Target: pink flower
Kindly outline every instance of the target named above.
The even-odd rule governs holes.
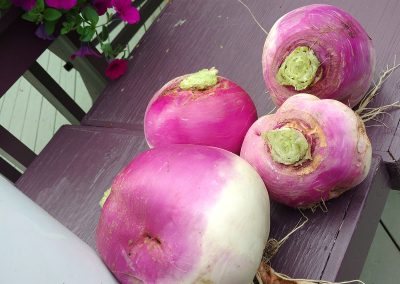
[[[77,0],[47,0],[45,1],[48,6],[51,7],[58,9],[63,9],[68,10],[72,8],[77,4]]]
[[[87,44],[82,44],[81,48],[75,52],[70,56],[70,59],[73,60],[77,57],[83,57],[88,56],[101,57],[101,55],[97,52],[98,51],[93,49]]]
[[[16,6],[18,7],[22,7],[24,10],[29,11],[33,9],[33,8],[36,4],[36,0],[14,0],[10,1]]]
[[[99,15],[104,15],[107,10],[107,9],[112,7],[111,2],[111,0],[92,0],[92,5],[95,9]]]
[[[132,6],[132,1],[130,0],[112,0],[112,5],[119,15],[120,18],[126,22],[130,24],[132,24],[136,23],[140,21],[140,16],[139,12],[136,7]]]
[[[107,68],[105,72],[105,75],[112,80],[118,79],[120,77],[127,71],[128,65],[128,61],[124,59],[113,59],[115,60],[111,61]]]

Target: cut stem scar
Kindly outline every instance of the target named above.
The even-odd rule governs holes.
[[[203,90],[207,89],[216,85],[218,81],[217,74],[218,74],[218,70],[213,67],[210,69],[203,69],[186,77],[180,82],[179,87],[184,90],[194,89],[195,90]]]
[[[262,134],[262,137],[269,146],[271,150],[271,155],[273,160],[279,163],[287,165],[293,165],[305,159],[311,159],[310,148],[307,140],[301,132],[295,129],[287,127],[284,127],[279,129],[267,131]]]
[[[304,90],[315,82],[317,78],[316,77],[317,71],[320,65],[320,63],[313,50],[306,46],[298,46],[285,58],[278,71],[276,77],[277,82],[281,85],[286,85],[293,86],[296,91]]]

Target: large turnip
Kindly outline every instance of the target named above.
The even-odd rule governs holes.
[[[307,92],[323,99],[336,99],[352,107],[358,103],[371,85],[375,64],[375,54],[371,39],[357,20],[348,13],[334,6],[322,4],[316,4],[302,7],[294,10],[281,17],[273,26],[265,42],[262,58],[263,73],[267,88],[275,103],[280,106],[286,99],[295,94]]]
[[[256,169],[263,179],[272,199],[293,207],[310,207],[317,203],[334,198],[360,183],[368,174],[370,167],[372,154],[371,145],[366,133],[363,122],[357,114],[345,105],[335,100],[323,100],[308,94],[299,94],[289,98],[274,114],[263,116],[252,125],[244,140],[240,155]]]
[[[238,154],[245,135],[248,129],[257,118],[256,108],[250,97],[240,86],[228,79],[218,76],[215,68],[201,70],[197,73],[185,75],[174,79],[161,88],[154,96],[150,102],[145,113],[144,128],[146,139],[150,147],[154,147],[169,144],[193,144],[206,145],[218,147]]]
[[[104,204],[97,230],[97,248],[104,262],[122,283],[216,283],[239,284],[250,283],[258,269],[269,232],[269,201],[267,192],[262,180],[253,168],[241,158],[227,151],[213,147],[194,145],[165,145],[148,151],[138,156],[117,176],[112,185],[111,193]]]

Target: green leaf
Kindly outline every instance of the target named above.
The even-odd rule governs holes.
[[[93,37],[96,31],[94,27],[88,26],[86,27],[84,27],[81,34],[80,40],[84,42],[89,42]]]
[[[45,21],[44,23],[44,27],[46,32],[48,35],[52,35],[54,33],[56,24],[56,21]]]
[[[89,21],[93,25],[95,26],[98,22],[99,20],[99,16],[96,11],[96,10],[89,6],[87,6],[82,12],[82,14],[85,20]]]
[[[51,8],[46,8],[44,12],[44,19],[48,21],[55,21],[59,19],[62,15],[63,14],[59,11],[55,9]]]
[[[9,0],[0,0],[0,9],[9,9],[7,8],[11,7],[11,1]]]
[[[34,22],[34,23],[38,22],[41,16],[40,13],[38,13],[34,11],[30,11],[30,12],[25,13],[22,15],[22,19],[23,19],[30,22]]]
[[[103,26],[102,29],[102,31],[99,36],[100,36],[100,38],[102,41],[106,41],[107,40],[109,36],[109,32],[107,27],[105,26]]]
[[[83,34],[84,29],[85,28],[81,26],[77,26],[77,33],[81,35]]]
[[[61,29],[60,33],[63,35],[68,33],[73,30],[74,26],[74,22],[63,22],[63,27]]]
[[[101,49],[103,53],[106,56],[104,57],[110,58],[108,57],[113,57],[113,50],[110,44],[108,43],[104,44],[101,44]]]
[[[36,11],[43,12],[45,8],[44,1],[45,0],[37,0],[36,7],[34,8]]]

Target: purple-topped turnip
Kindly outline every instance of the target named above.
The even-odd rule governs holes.
[[[255,170],[243,159],[227,151],[213,147],[194,145],[164,145],[150,150],[138,156],[117,176],[112,185],[111,192],[105,201],[97,229],[97,249],[103,260],[121,283],[218,283],[235,284],[250,283],[255,275],[260,264],[269,233],[269,201],[267,191],[262,180]]]
[[[225,78],[217,76],[218,71],[213,68],[200,70],[196,73],[179,77],[169,82],[156,93],[150,102],[145,113],[144,128],[146,139],[150,147],[154,147],[169,144],[195,144],[213,146],[221,148],[238,154],[245,135],[248,129],[257,118],[257,112],[253,102],[248,94],[237,84]]]
[[[280,105],[291,96],[298,93],[310,93],[322,99],[333,99],[338,100],[351,107],[359,103],[372,83],[372,78],[375,66],[375,54],[371,39],[358,21],[348,13],[334,6],[317,4],[302,7],[294,10],[284,15],[274,24],[267,37],[264,47],[262,58],[263,73],[267,88],[275,104]]]
[[[307,94],[297,94],[285,101],[275,114],[263,116],[256,121],[249,130],[244,140],[240,155],[252,165],[262,177],[272,199],[289,206],[302,208],[311,207],[317,203],[334,198],[360,183],[368,174],[370,167],[372,154],[371,145],[366,133],[363,121],[354,111],[342,103],[335,100],[323,99]]]

